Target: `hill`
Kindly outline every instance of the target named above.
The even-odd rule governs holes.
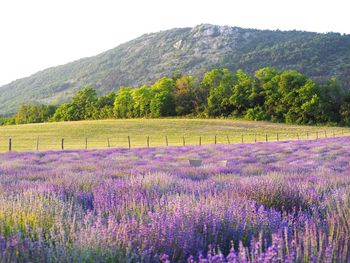
[[[282,70],[295,69],[309,76],[317,81],[322,81],[335,75],[346,89],[350,84],[350,35],[343,35],[336,33],[325,34],[297,31],[278,31],[247,29],[232,27],[203,24],[192,28],[178,28],[145,35],[98,55],[41,71],[29,77],[17,80],[0,88],[0,115],[15,113],[19,105],[27,102],[34,103],[60,103],[69,99],[82,85],[93,85],[101,95],[112,89],[117,89],[121,85],[134,86],[147,83],[151,83],[162,76],[171,76],[176,73],[187,73],[200,76],[206,69],[226,67],[233,70],[241,68],[250,73],[262,67],[269,66]]]

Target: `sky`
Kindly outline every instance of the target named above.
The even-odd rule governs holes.
[[[19,78],[25,77],[45,68],[59,65],[85,57],[93,56],[146,33],[156,32],[177,27],[191,27],[204,23],[262,29],[301,30],[319,32],[337,32],[350,34],[350,0],[334,0],[330,1],[320,0],[218,0],[123,0],[0,0],[0,86]]]

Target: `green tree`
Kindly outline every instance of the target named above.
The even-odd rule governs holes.
[[[115,117],[120,118],[129,118],[133,117],[133,112],[134,102],[132,94],[132,90],[131,88],[121,87],[117,94],[116,95],[114,103],[114,111]]]
[[[206,112],[208,116],[227,116],[232,113],[233,107],[230,101],[230,98],[232,94],[232,88],[236,80],[236,75],[226,69],[219,70],[218,68],[206,73],[203,78],[201,84],[204,90],[209,90],[207,102]]]
[[[71,101],[72,119],[76,120],[80,120],[93,119],[94,114],[95,110],[95,105],[97,101],[97,96],[96,92],[93,88],[89,87],[84,87],[76,93],[76,94],[72,99]]]
[[[234,114],[238,115],[242,115],[248,109],[252,107],[252,97],[251,99],[252,91],[252,81],[251,77],[241,70],[237,70],[236,76],[236,80],[233,86],[232,90],[232,94],[230,97],[230,102],[232,105],[236,113]]]
[[[182,76],[176,79],[174,94],[175,108],[176,115],[181,116],[182,116],[194,113],[196,105],[195,85],[195,81],[194,77],[190,76]]]
[[[77,115],[79,111],[75,108],[77,106],[70,104],[66,103],[62,103],[64,104],[59,105],[55,112],[55,113],[52,118],[55,121],[75,121],[80,120],[78,115]]]
[[[45,105],[37,105],[23,104],[19,109],[15,117],[15,120],[17,124],[36,123],[40,123],[48,121],[53,115],[56,109],[56,107],[52,105],[47,106]]]
[[[348,92],[344,97],[344,98],[339,110],[340,119],[340,123],[344,125],[350,125],[350,92]]]
[[[327,82],[322,84],[318,85],[317,91],[318,97],[319,95],[321,105],[319,111],[319,117],[318,122],[326,123],[335,122],[341,122],[341,116],[339,112],[341,107],[343,104],[345,98],[347,97],[336,78],[330,78]]]
[[[150,87],[146,86],[141,87],[133,90],[132,97],[133,95],[134,104],[133,113],[134,117],[148,117],[150,114],[150,107],[152,96],[152,92]]]
[[[159,80],[151,87],[152,97],[150,104],[150,112],[152,117],[170,116],[174,116],[175,114],[175,110],[174,93],[173,95],[175,83],[173,79],[167,78],[162,78]]]
[[[103,96],[99,97],[96,102],[94,107],[95,109],[93,118],[96,119],[104,119],[113,118],[114,116],[114,102],[116,97],[116,93],[117,92],[113,91]]]

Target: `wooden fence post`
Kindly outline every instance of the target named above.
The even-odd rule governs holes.
[[[87,151],[88,145],[88,138],[86,136],[85,141],[85,148]]]
[[[9,152],[13,151],[12,150],[12,138],[9,138]]]
[[[277,133],[277,141],[279,141],[279,133]]]
[[[169,137],[165,136],[166,146],[168,146],[168,138]]]
[[[64,138],[62,138],[61,141],[61,150],[64,150]]]
[[[256,144],[257,140],[257,137],[255,133],[254,137],[254,141]]]
[[[128,136],[128,148],[131,149],[131,145],[130,136]]]
[[[109,149],[110,147],[110,141],[108,137],[107,139],[107,145]]]
[[[186,145],[185,140],[185,136],[183,136],[183,146],[185,146]]]
[[[147,136],[147,146],[149,149],[150,145],[150,138],[151,137]]]
[[[241,134],[241,142],[243,145],[244,141],[244,136],[245,135]]]
[[[217,136],[215,134],[214,140],[214,144],[217,144]]]
[[[36,148],[37,151],[39,151],[39,137],[37,137]]]
[[[227,136],[227,140],[228,144],[230,144],[230,140],[228,134]]]
[[[268,141],[268,135],[266,133],[266,139],[265,137],[267,143]]]
[[[200,135],[199,140],[199,146],[201,146],[202,142],[202,140],[200,139],[202,139]]]

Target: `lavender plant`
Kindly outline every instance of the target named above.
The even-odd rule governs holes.
[[[196,147],[183,147],[65,151],[8,153],[0,155],[0,262],[7,262],[328,262],[346,262],[350,260],[350,193],[350,137],[307,141],[292,141],[276,143],[261,143],[238,145],[216,145]],[[188,159],[201,159],[203,164],[198,167],[190,167]]]

